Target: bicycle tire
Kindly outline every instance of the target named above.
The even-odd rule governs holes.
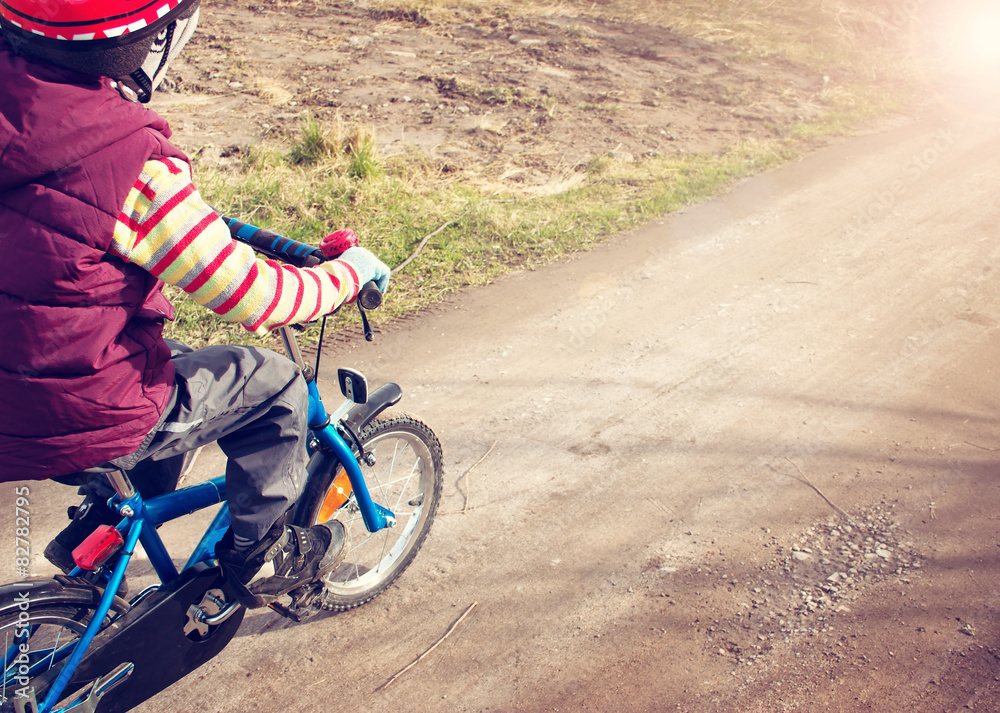
[[[373,499],[393,511],[396,518],[395,526],[370,534],[362,521],[353,494],[349,494],[330,519],[340,519],[348,533],[349,547],[344,563],[324,578],[324,608],[335,611],[354,609],[372,600],[394,583],[410,564],[423,544],[439,506],[443,479],[443,457],[440,442],[428,426],[412,416],[402,414],[377,418],[362,429],[358,437],[367,452],[375,455],[375,466],[362,465],[362,471]],[[309,525],[318,523],[324,503],[334,490],[346,483],[346,473],[338,466],[327,488],[313,495],[305,509]]]
[[[72,651],[70,647],[84,632],[92,617],[100,600],[100,592],[92,589],[92,597],[78,589],[61,594],[57,591],[58,585],[53,581],[41,604],[32,602],[22,611],[23,600],[18,594],[19,585],[6,585],[0,597],[0,642],[4,643],[0,655],[2,659],[2,672],[0,680],[0,713],[14,712],[14,698],[24,686],[21,654],[27,652],[30,675],[25,686],[35,688],[34,694],[39,702],[44,698],[50,685]],[[111,610],[102,628],[120,611]],[[25,588],[38,585],[38,581],[25,583]],[[67,689],[66,696],[72,695],[75,691]],[[19,644],[24,644],[28,647],[22,650]]]

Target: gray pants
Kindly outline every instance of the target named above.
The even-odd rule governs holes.
[[[304,486],[308,411],[308,390],[297,366],[284,356],[265,349],[239,346],[214,346],[193,350],[171,341],[176,384],[162,420],[136,452],[112,462],[128,471],[141,460],[145,462],[135,471],[136,485],[145,496],[152,488],[143,488],[142,473],[156,473],[156,461],[178,467],[180,459],[176,456],[216,441],[228,458],[225,481],[236,541],[257,542],[294,502]],[[151,490],[170,490],[161,484]],[[171,480],[159,473],[160,480]]]

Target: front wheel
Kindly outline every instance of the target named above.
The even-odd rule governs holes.
[[[387,589],[402,573],[412,561],[426,538],[438,508],[442,487],[443,459],[441,445],[432,430],[422,422],[407,415],[380,417],[364,427],[359,435],[366,453],[375,455],[374,466],[362,463],[362,472],[373,500],[394,512],[396,524],[372,534],[366,529],[345,471],[339,466],[329,488],[307,505],[308,524],[336,519],[342,522],[349,536],[349,547],[344,563],[325,577],[325,607],[337,611],[349,610],[366,603]]]

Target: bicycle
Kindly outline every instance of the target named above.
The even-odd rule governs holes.
[[[0,631],[3,637],[3,677],[0,683],[0,710],[21,713],[115,713],[130,710],[217,655],[235,635],[245,613],[216,562],[213,549],[229,525],[224,477],[218,477],[143,501],[124,471],[101,467],[87,472],[107,477],[116,494],[108,504],[124,518],[117,526],[101,526],[73,553],[77,567],[70,574],[0,586]],[[305,488],[294,509],[290,523],[305,526],[337,518],[346,526],[351,544],[344,563],[320,581],[306,583],[269,608],[297,622],[324,610],[341,611],[359,607],[385,591],[411,563],[427,536],[441,497],[443,456],[439,440],[427,425],[409,415],[384,415],[403,396],[398,385],[390,382],[370,392],[364,375],[352,369],[338,369],[338,380],[345,402],[328,415],[316,383],[326,318],[320,331],[315,367],[306,366],[292,328],[282,327],[278,333],[289,357],[300,366],[309,386],[309,458]],[[266,256],[305,267],[325,259],[319,249],[227,217],[232,235]],[[157,532],[157,525],[217,504],[222,506],[179,572]],[[127,601],[117,595],[137,543],[141,543],[159,581]],[[374,336],[364,311],[381,304],[381,292],[370,282],[356,299],[368,341]]]

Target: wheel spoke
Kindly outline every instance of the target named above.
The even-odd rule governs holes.
[[[2,700],[6,702],[7,696],[6,697],[7,680],[7,662],[10,649],[8,644],[9,640],[9,632],[5,631],[4,638],[4,647],[5,651],[4,658],[3,686],[2,691]]]
[[[373,473],[373,476],[378,484],[379,489],[382,495],[383,502],[388,500],[388,496],[385,489],[393,482],[392,477],[392,473],[395,467],[396,460],[399,450],[399,445],[397,442],[394,446],[394,451],[392,456],[389,461],[388,468],[383,470],[383,474],[388,474],[388,482],[383,484],[378,476]]]
[[[404,478],[404,484],[400,490],[399,495],[393,508],[394,512],[395,512],[401,502],[402,502],[410,483],[420,464],[420,461],[414,461],[414,463],[410,470],[410,474]]]
[[[385,558],[386,553],[386,549],[389,538],[387,533],[382,540],[382,544],[381,553],[378,559],[378,562],[375,568],[377,572],[380,571],[381,566]]]
[[[351,552],[359,551],[359,550],[363,549],[365,545],[373,539],[374,535],[373,533],[367,533],[367,530],[364,531],[369,535],[356,544],[352,542]]]
[[[58,650],[62,632],[61,628],[57,634],[56,641],[53,646],[52,652],[50,658],[49,667],[50,669],[55,660],[55,656]]]
[[[404,482],[408,481],[411,476],[410,475],[406,475],[399,478],[385,483],[380,485],[380,489],[384,489],[384,488],[397,483]],[[418,462],[415,466],[420,464]]]

